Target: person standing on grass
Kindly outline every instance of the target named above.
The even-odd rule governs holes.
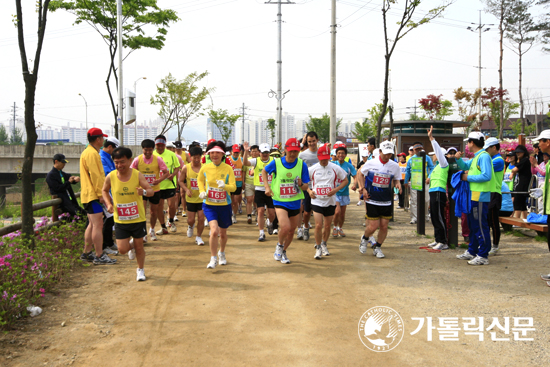
[[[113,137],[109,137],[104,140],[103,148],[99,151],[105,175],[108,176],[115,168],[114,162],[111,156],[112,153],[120,144],[119,140]],[[104,210],[103,235],[103,251],[109,254],[114,255],[118,254],[118,251],[113,240],[113,235],[114,219],[112,214]]]
[[[104,199],[102,196],[102,190],[105,180],[105,175],[99,152],[104,142],[104,137],[108,137],[98,128],[90,128],[87,133],[87,139],[89,144],[83,152],[80,157],[81,197],[81,202],[87,213],[89,223],[85,232],[85,239],[84,252],[79,259],[86,261],[91,261],[96,265],[110,265],[115,263],[117,259],[111,259],[107,254],[103,252],[103,232]],[[93,249],[95,249],[95,256],[91,254]]]
[[[160,183],[171,175],[168,168],[161,157],[153,154],[155,146],[155,141],[148,139],[144,139],[141,144],[142,150],[143,153],[134,159],[131,165],[131,168],[136,169],[141,173],[152,187],[154,191],[154,195],[150,197],[145,196],[142,200],[149,202],[150,222],[150,226],[149,235],[152,241],[156,241],[157,239],[154,229],[156,224],[159,210],[160,196]],[[144,243],[147,243],[147,234],[143,239]],[[144,206],[146,210],[146,205],[144,202]]]
[[[168,200],[168,214],[170,230],[172,233],[177,231],[174,221],[174,218],[176,214],[177,205],[176,196],[176,178],[180,168],[180,162],[176,154],[167,149],[166,148],[167,143],[165,135],[160,135],[155,138],[155,145],[156,149],[153,154],[162,158],[170,173],[168,177],[160,183],[160,199],[158,207],[157,217],[162,227],[155,233],[158,235],[164,235],[169,233],[165,223],[164,208],[164,201]]]
[[[243,159],[239,155],[241,151],[239,144],[234,144],[232,147],[232,153],[230,157],[234,167],[233,168],[237,186],[235,192],[231,193],[232,209],[233,210],[232,219],[233,224],[236,224],[237,222],[236,216],[240,205],[242,200],[243,171]]]
[[[283,158],[273,160],[263,169],[262,173],[265,191],[265,195],[273,198],[274,205],[279,224],[278,241],[274,254],[274,259],[284,264],[290,263],[286,253],[293,239],[295,230],[299,223],[300,216],[301,200],[304,198],[303,191],[308,188],[309,176],[307,165],[298,157],[300,150],[300,142],[294,138],[289,138],[285,145],[285,150],[286,154]],[[271,185],[268,184],[268,175],[272,175],[272,181]]]
[[[359,192],[364,195],[366,206],[366,226],[365,231],[360,241],[359,250],[362,254],[366,253],[368,244],[370,239],[373,250],[373,254],[378,258],[386,257],[380,249],[387,235],[389,221],[392,217],[391,209],[393,197],[393,187],[397,187],[401,191],[402,189],[400,183],[401,173],[398,164],[390,159],[394,151],[394,144],[386,140],[380,145],[381,153],[378,158],[368,161],[361,169],[358,173],[358,177],[356,181],[359,187]],[[374,239],[373,234],[379,228],[378,239]]]
[[[326,144],[319,148],[317,153],[319,162],[311,167],[309,171],[311,186],[308,190],[311,200],[311,206],[314,213],[315,227],[315,253],[314,258],[319,260],[323,256],[329,256],[330,252],[328,251],[327,242],[330,235],[330,230],[337,203],[336,196],[338,192],[348,186],[348,180],[346,171],[337,164],[330,162],[330,144]]]
[[[309,131],[304,137],[301,144],[307,145],[308,149],[299,154],[299,158],[307,164],[308,169],[319,162],[317,155],[318,147],[317,145],[319,140],[317,133],[314,131]],[[297,234],[297,239],[300,240],[308,241],[310,236],[309,234],[311,215],[311,199],[308,192],[304,192],[303,207],[303,226],[298,229]]]
[[[493,245],[488,255],[496,255],[499,249],[498,244],[500,240],[500,224],[499,219],[502,202],[502,187],[505,163],[500,153],[500,143],[498,139],[494,138],[488,138],[485,143],[484,146],[485,151],[491,156],[493,165],[493,174],[495,177],[495,182],[496,188],[494,192],[491,192],[491,197],[488,209],[488,221],[493,233]]]
[[[102,192],[103,199],[107,204],[107,212],[114,213],[115,229],[115,235],[118,249],[122,255],[127,253],[130,260],[137,259],[137,281],[145,281],[144,265],[145,255],[143,244],[143,239],[146,235],[146,216],[142,197],[152,197],[155,193],[144,176],[138,170],[130,168],[132,161],[132,151],[125,147],[118,147],[112,153],[116,168],[106,177]],[[113,205],[110,201],[110,191],[112,195]]]
[[[246,200],[247,223],[252,225],[252,217],[255,205],[254,200],[255,191],[254,180],[254,166],[243,166],[243,173],[245,177],[244,185],[244,189]],[[259,155],[259,145],[252,145],[250,148],[250,153],[251,158],[256,159]],[[244,155],[248,153],[244,151],[246,150],[243,148],[243,164],[244,162]]]
[[[346,161],[347,155],[347,148],[341,144],[336,150],[336,154],[337,160],[333,163],[341,167],[346,172],[347,176],[348,184],[336,194],[336,208],[334,216],[334,226],[332,235],[336,238],[339,234],[342,237],[346,237],[343,227],[345,220],[346,211],[347,207],[350,203],[349,188],[349,183],[351,183],[351,179],[354,178],[354,182],[351,188],[354,192],[357,186],[355,179],[357,172],[355,168],[349,161]]]
[[[188,224],[187,237],[192,238],[195,222],[197,225],[197,235],[194,242],[199,246],[205,245],[201,237],[204,229],[204,222],[205,218],[203,208],[203,201],[199,196],[198,175],[202,166],[201,162],[202,150],[199,146],[192,146],[189,151],[192,161],[184,166],[180,175],[179,182],[182,197],[185,197],[187,204],[187,220]]]
[[[210,241],[211,258],[207,268],[214,269],[218,263],[218,257],[220,265],[227,265],[225,251],[227,240],[227,228],[232,225],[231,216],[232,212],[230,194],[236,190],[236,183],[234,173],[232,167],[223,162],[225,151],[225,144],[219,140],[211,143],[207,146],[207,150],[211,163],[203,165],[198,174],[199,197],[203,200],[203,210],[210,227]],[[218,253],[218,236],[219,234],[220,249]]]

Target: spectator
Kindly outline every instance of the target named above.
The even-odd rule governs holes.
[[[46,179],[51,195],[55,195],[63,201],[59,207],[62,213],[68,213],[72,216],[84,216],[85,212],[79,205],[71,185],[73,185],[80,182],[80,178],[63,172],[63,169],[68,162],[63,154],[54,154],[53,161],[54,165],[51,171],[47,175]]]
[[[517,174],[518,179],[516,184],[514,187],[514,191],[521,192],[526,192],[521,194],[514,194],[514,217],[526,219],[527,217],[527,202],[529,186],[532,175],[531,172],[531,165],[529,159],[529,153],[527,149],[524,145],[518,145],[514,151],[517,157],[517,161],[515,167],[512,171],[513,174]]]
[[[118,249],[113,239],[113,229],[115,224],[113,214],[106,211],[104,211],[103,226],[103,251],[110,255],[118,255]],[[119,147],[120,143],[119,140],[113,137],[107,137],[104,141],[103,148],[99,151],[105,175],[108,176],[111,172],[115,170],[115,165],[111,155],[115,149]]]

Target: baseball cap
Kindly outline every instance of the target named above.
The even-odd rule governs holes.
[[[408,150],[410,151],[414,150],[413,146],[410,146]]]
[[[402,152],[402,153],[397,154],[397,156],[406,156],[406,153]]]
[[[261,143],[263,144],[260,144],[259,148],[260,152],[270,152],[271,149],[270,148],[269,144],[265,143]]]
[[[484,149],[490,148],[489,147],[494,145],[499,144],[499,140],[497,138],[491,137],[485,141],[483,148]]]
[[[101,129],[97,128],[92,128],[88,130],[87,134],[91,136],[99,136],[108,137],[108,135],[104,134]]]
[[[468,136],[464,141],[468,141],[470,139],[478,140],[483,139],[486,137],[479,131],[471,131]]]
[[[382,154],[390,154],[394,153],[394,144],[389,141],[385,141],[380,144],[380,149],[382,150]]]
[[[454,147],[451,147],[446,150],[446,154],[448,154],[452,151],[455,150],[453,151],[458,152],[458,149]]]
[[[216,139],[210,139],[209,141],[208,139],[207,145],[209,145],[211,143],[216,141]]]
[[[330,149],[328,145],[326,144],[319,148],[317,152],[317,156],[319,160],[323,160],[330,159]]]
[[[120,146],[120,142],[117,138],[113,137],[108,137],[106,140],[115,144],[115,147],[119,147]]]
[[[291,138],[287,140],[285,144],[285,149],[288,151],[300,151],[300,142],[295,138]]]
[[[168,142],[166,145],[167,148],[175,148],[175,146],[173,142]]]
[[[368,150],[362,150],[360,154],[361,154],[361,157],[368,157],[369,153]]]
[[[176,149],[182,149],[183,147],[183,145],[181,141],[177,141],[173,142],[173,143]]]
[[[537,138],[533,139],[533,141],[538,141],[542,139],[550,139],[550,129],[546,129],[548,130],[543,130]]]
[[[64,155],[59,153],[54,155],[53,160],[56,160],[63,163],[68,163],[68,161],[66,160]]]
[[[232,147],[232,152],[240,152],[240,148],[239,144],[234,144]]]

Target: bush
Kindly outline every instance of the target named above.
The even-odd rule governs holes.
[[[85,222],[76,220],[54,227],[35,232],[35,249],[31,250],[19,231],[3,236],[0,240],[0,328],[6,329],[11,327],[18,318],[28,314],[27,307],[31,305],[38,305],[42,297],[66,276],[68,272],[77,261],[82,250],[84,238]],[[34,229],[37,230],[47,224],[47,219],[43,218]]]

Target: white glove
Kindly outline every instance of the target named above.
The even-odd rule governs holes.
[[[218,188],[223,189],[225,186],[225,182],[222,180],[216,180],[217,184],[218,184]]]
[[[530,190],[530,196],[533,198],[537,199],[543,196],[543,192],[542,189],[538,188],[535,188]]]
[[[204,200],[207,196],[207,193],[206,192],[202,192],[199,194],[199,198]]]

